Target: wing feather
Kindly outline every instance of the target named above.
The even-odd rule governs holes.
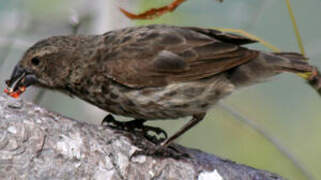
[[[219,31],[208,29],[180,27],[161,25],[150,25],[152,26],[136,27],[122,30],[117,33],[107,33],[110,34],[115,34],[116,38],[111,38],[106,35],[106,38],[115,40],[106,44],[107,49],[115,56],[106,56],[107,58],[103,60],[103,65],[106,75],[117,82],[129,87],[135,88],[150,87],[157,87],[166,85],[175,82],[191,81],[209,77],[228,70],[241,64],[248,62],[258,56],[258,52],[240,46],[239,45],[256,42],[252,40],[238,35],[223,33]],[[133,37],[128,41],[121,40],[123,37]],[[113,44],[113,48],[108,47]]]

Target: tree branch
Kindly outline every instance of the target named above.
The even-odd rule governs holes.
[[[176,145],[174,146],[189,154],[191,158],[184,158],[176,159],[169,157],[157,157],[141,155],[130,159],[131,155],[139,148],[135,145],[150,143],[143,138],[130,133],[116,131],[102,126],[89,124],[70,119],[44,109],[30,103],[24,103],[20,101],[13,101],[8,97],[0,96],[0,179],[51,179],[55,178],[60,179],[211,179],[218,180],[223,178],[224,180],[233,179],[251,179],[280,180],[284,178],[266,171],[259,170],[211,155],[198,150],[190,149]]]

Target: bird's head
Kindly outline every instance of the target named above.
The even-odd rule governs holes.
[[[65,82],[65,78],[68,76],[70,64],[77,56],[74,52],[75,52],[77,45],[77,37],[63,36],[56,36],[38,42],[31,47],[27,50],[18,64],[15,66],[10,78],[6,83],[8,87],[5,91],[8,94],[14,97],[18,97],[29,86],[34,85],[52,89],[56,89],[63,88]]]

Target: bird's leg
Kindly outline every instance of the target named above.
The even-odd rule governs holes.
[[[127,131],[132,132],[143,135],[144,137],[155,144],[159,144],[164,141],[167,137],[167,133],[163,130],[161,128],[149,126],[143,124],[147,121],[143,119],[136,119],[131,121],[123,122],[115,120],[113,116],[109,114],[103,120],[101,124],[104,126],[107,126],[115,129]]]
[[[184,152],[182,152],[178,149],[173,146],[169,146],[172,142],[197,124],[202,120],[203,120],[206,114],[204,113],[200,113],[202,114],[194,114],[192,119],[180,129],[173,135],[169,138],[164,141],[159,145],[156,147],[149,147],[149,148],[142,151],[137,151],[130,157],[134,157],[138,155],[147,155],[164,156],[168,156],[176,158],[187,157],[189,157],[189,155]]]
[[[174,134],[159,145],[163,146],[161,147],[166,147],[170,144],[176,139],[186,132],[187,131],[193,127],[201,121],[203,120],[206,114],[204,113],[200,113],[202,114],[194,114],[191,120],[187,123],[180,129]]]

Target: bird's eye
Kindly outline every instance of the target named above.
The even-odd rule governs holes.
[[[39,65],[40,61],[38,58],[35,57],[31,59],[31,63],[36,66]]]

